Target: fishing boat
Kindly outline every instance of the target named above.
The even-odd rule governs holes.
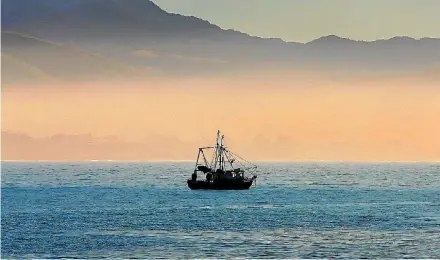
[[[257,169],[257,166],[247,161],[229,150],[226,146],[224,140],[224,135],[217,131],[216,145],[211,147],[199,147],[195,168],[191,178],[187,180],[188,187],[193,190],[240,190],[249,189],[256,180],[257,176],[255,173]],[[198,179],[198,173],[202,173],[205,178],[201,180]],[[208,149],[212,152],[212,157],[210,161],[208,160],[209,154]],[[249,172],[252,176],[246,176],[244,175]]]

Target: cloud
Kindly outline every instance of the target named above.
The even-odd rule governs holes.
[[[225,64],[229,62],[220,59],[214,58],[200,57],[185,55],[171,55],[169,56],[177,59],[188,60],[186,61],[201,62],[214,63]]]
[[[127,141],[115,136],[98,137],[88,134],[59,134],[43,138],[36,138],[25,134],[2,131],[2,160],[51,160],[55,161],[100,160],[167,160],[192,159],[195,150],[198,144],[182,141],[177,138],[163,135],[152,135],[141,141],[137,142]]]
[[[142,57],[156,57],[161,56],[161,55],[155,52],[148,50],[138,50],[133,52],[132,51],[132,55]]]

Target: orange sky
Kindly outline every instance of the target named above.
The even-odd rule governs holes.
[[[213,143],[217,129],[221,129],[227,137],[231,148],[247,158],[257,160],[339,160],[362,161],[427,161],[440,160],[440,91],[437,82],[426,82],[421,80],[353,81],[343,83],[312,81],[286,76],[261,79],[246,78],[230,80],[192,80],[177,82],[159,82],[146,84],[128,83],[124,86],[114,86],[109,83],[55,86],[51,88],[12,86],[2,89],[2,130],[11,133],[24,133],[35,138],[43,138],[58,134],[91,134],[96,137],[115,136],[122,138],[122,143],[139,143],[143,149],[157,150],[166,143],[167,148],[180,151],[167,159],[193,159],[197,146]],[[41,152],[27,151],[25,143],[10,153],[14,143],[3,140],[2,151],[3,159],[52,159],[81,160],[96,159],[72,154],[61,144],[51,143],[55,148],[44,152],[44,142],[40,143]],[[112,159],[129,159],[127,153],[123,155],[117,152],[119,145],[94,152],[103,158]],[[132,153],[133,160],[148,160],[155,157],[155,153]],[[187,143],[152,141],[154,134],[176,139]]]

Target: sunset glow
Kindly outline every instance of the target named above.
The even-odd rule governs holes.
[[[2,130],[11,133],[23,133],[30,136],[32,140],[41,139],[40,146],[49,141],[55,150],[45,150],[35,153],[25,147],[12,155],[12,147],[21,147],[7,138],[4,141],[3,159],[42,159],[47,158],[72,160],[97,158],[84,156],[78,159],[71,147],[47,138],[62,134],[68,142],[75,143],[70,135],[92,135],[91,143],[106,143],[106,148],[95,152],[95,156],[105,159],[126,159],[127,153],[119,149],[123,145],[137,144],[140,148],[135,152],[128,152],[134,160],[169,159],[191,159],[198,145],[210,144],[217,128],[228,134],[228,145],[256,160],[339,160],[362,161],[427,161],[440,159],[440,90],[435,82],[425,82],[421,80],[405,80],[393,79],[371,82],[359,82],[355,85],[341,82],[337,83],[310,82],[286,77],[268,77],[264,80],[239,79],[217,83],[213,80],[184,81],[179,83],[164,81],[154,88],[150,84],[129,83],[123,88],[108,83],[71,85],[67,84],[60,88],[41,87],[33,89],[27,87],[15,86],[3,90]],[[159,140],[153,136],[160,136],[163,140]],[[170,150],[167,155],[160,152]],[[78,149],[85,149],[78,143]]]

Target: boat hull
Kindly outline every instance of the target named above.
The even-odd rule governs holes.
[[[253,180],[254,179],[250,180],[226,180],[209,182],[205,180],[200,180],[196,181],[192,180],[187,180],[188,186],[191,190],[244,190],[248,189],[252,186]]]

